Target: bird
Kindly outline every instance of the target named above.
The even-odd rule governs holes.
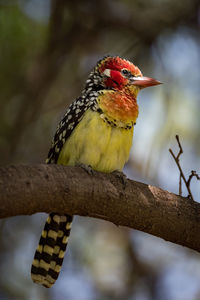
[[[50,148],[46,162],[48,164],[57,164],[71,166],[79,165],[92,170],[107,173],[121,171],[128,160],[130,151],[132,145],[133,133],[139,111],[137,100],[137,96],[139,91],[144,88],[160,84],[161,82],[155,79],[143,76],[139,68],[131,62],[118,56],[107,55],[97,62],[96,66],[89,75],[84,88],[81,94],[68,108],[58,126]],[[40,241],[35,253],[31,269],[31,275],[33,282],[40,284],[47,288],[52,287],[59,275],[63,261],[70,233],[73,216],[66,214],[60,215],[55,212],[51,212],[48,217],[41,235]]]

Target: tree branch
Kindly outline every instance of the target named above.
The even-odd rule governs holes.
[[[65,213],[100,218],[114,223],[118,225],[126,226],[149,233],[175,243],[200,251],[200,241],[199,237],[200,227],[200,204],[189,199],[170,193],[159,188],[127,179],[125,187],[120,178],[112,174],[107,174],[96,172],[92,175],[87,174],[87,172],[81,168],[77,167],[66,167],[59,165],[51,165],[42,164],[38,165],[0,167],[0,218],[4,218],[19,215],[28,215],[39,212],[57,212],[61,214]]]

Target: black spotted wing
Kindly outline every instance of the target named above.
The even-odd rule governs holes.
[[[70,136],[71,134],[82,118],[84,113],[89,107],[88,103],[83,97],[79,97],[70,105],[59,124],[57,128],[56,132],[52,141],[52,144],[48,154],[48,159],[47,157],[46,163],[57,163],[58,158],[61,150],[66,141]]]

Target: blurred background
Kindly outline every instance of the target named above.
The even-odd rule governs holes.
[[[200,1],[194,0],[175,1],[171,0],[116,0],[86,1],[42,0],[0,0],[0,165],[40,163],[45,161],[56,126],[67,107],[80,93],[89,73],[99,59],[108,54],[119,55],[133,61],[146,76],[154,77],[163,82],[161,86],[149,88],[140,93],[139,98],[140,113],[135,130],[133,146],[129,161],[125,168],[127,176],[136,180],[155,185],[178,194],[179,172],[168,150],[170,146],[174,151],[178,151],[175,135],[179,135],[184,151],[181,157],[181,164],[187,177],[193,168],[200,173],[200,70]],[[44,213],[31,216],[21,216],[0,221],[0,300],[44,300],[48,299],[97,300],[196,300],[200,299],[200,254],[141,232],[117,227],[111,223],[95,219],[77,216],[74,221],[68,251],[60,277],[53,288],[47,289],[33,284],[30,278],[30,269],[32,260],[46,216]],[[200,185],[193,179],[192,188],[196,201],[199,201]]]

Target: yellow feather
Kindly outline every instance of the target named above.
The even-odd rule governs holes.
[[[98,113],[91,110],[87,110],[81,122],[76,127],[64,145],[58,159],[58,164],[69,165],[73,166],[79,164],[90,165],[95,170],[103,172],[111,172],[117,170],[121,171],[128,159],[130,150],[132,144],[133,128],[129,129],[114,127],[111,126],[102,119]]]

